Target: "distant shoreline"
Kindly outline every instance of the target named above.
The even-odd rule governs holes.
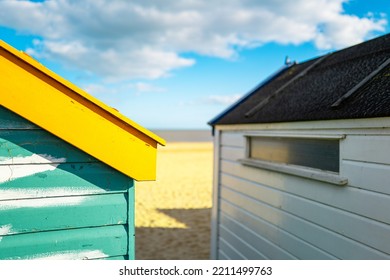
[[[159,129],[154,129],[156,130],[151,130],[159,136],[163,138],[168,142],[212,142],[213,140],[211,129],[209,130],[203,129],[205,130],[199,130],[191,129],[193,130],[171,129],[167,130]]]

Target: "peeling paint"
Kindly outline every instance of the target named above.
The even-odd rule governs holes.
[[[86,250],[82,251],[69,251],[57,252],[41,254],[32,256],[27,259],[36,260],[77,260],[103,258],[108,257],[108,255],[104,254],[102,251],[98,250]]]
[[[73,196],[94,194],[98,194],[103,192],[102,190],[85,187],[81,188],[81,187],[51,187],[47,188],[33,188],[29,189],[23,188],[16,188],[4,189],[0,188],[0,205],[2,200],[18,199],[31,198],[35,198],[56,197]]]
[[[4,160],[0,160],[0,183],[1,183],[29,176],[47,171],[51,171],[55,170],[60,163],[66,162],[66,158],[56,158],[49,155],[43,154],[34,154],[27,157],[22,157],[8,158]]]
[[[20,208],[33,208],[48,207],[69,206],[73,206],[78,205],[90,198],[87,196],[74,196],[72,197],[64,197],[42,198],[34,199],[14,200],[10,200],[0,201],[0,210],[6,210]]]
[[[0,243],[1,241],[3,237],[3,236],[8,235],[11,231],[12,225],[8,224],[10,225],[5,225],[0,227]]]

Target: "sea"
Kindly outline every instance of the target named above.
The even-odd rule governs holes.
[[[153,132],[164,139],[168,142],[212,142],[213,138],[211,129],[209,130],[165,130],[155,129],[157,130],[152,130]]]

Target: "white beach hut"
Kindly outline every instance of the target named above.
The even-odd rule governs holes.
[[[370,41],[301,63],[288,64],[270,77],[232,106],[209,122],[214,131],[214,190],[212,216],[211,259],[390,259],[390,34]]]

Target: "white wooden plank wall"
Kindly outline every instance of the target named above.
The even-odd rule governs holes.
[[[340,142],[340,175],[348,179],[348,185],[343,187],[296,176],[279,173],[242,165],[237,160],[245,157],[245,138],[241,131],[222,131],[220,141],[219,205],[218,258],[225,259],[390,259],[390,136],[387,129],[385,135],[373,130],[376,134],[357,134],[356,129],[349,131],[344,128],[340,134],[346,134],[346,138]],[[333,135],[338,130],[332,129]],[[302,133],[310,134],[311,130]]]
[[[379,193],[378,195],[383,194],[390,195],[390,135],[380,135],[376,134],[363,136],[359,135],[350,135],[342,142],[340,151],[342,159],[340,172],[348,176],[350,186],[364,189]]]

